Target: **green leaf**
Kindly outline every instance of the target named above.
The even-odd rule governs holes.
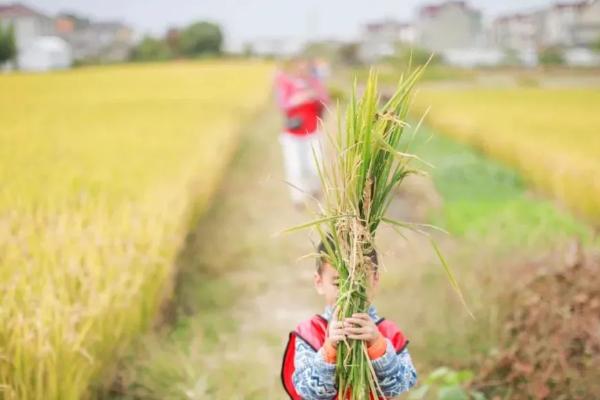
[[[458,383],[463,384],[470,382],[473,379],[474,375],[473,371],[465,369],[465,370],[458,371],[457,374]]]
[[[459,297],[468,314],[474,319],[475,318],[468,306],[464,298],[463,294],[453,273],[442,254],[436,242],[432,239],[429,240],[431,244],[446,273],[451,285]]]
[[[471,394],[471,398],[472,396],[473,400],[487,400],[485,396],[482,392],[476,391],[472,391]]]
[[[339,219],[349,217],[353,217],[353,215],[349,214],[345,214],[347,215],[337,215],[329,217],[325,217],[320,219],[314,220],[310,222],[292,227],[284,230],[283,233],[289,233],[305,229],[328,222]]]
[[[408,399],[411,400],[420,400],[424,399],[428,392],[430,388],[430,386],[426,384],[425,384],[420,386],[420,387],[416,389],[411,391],[409,396]]]
[[[468,395],[464,389],[457,385],[452,386],[448,386],[440,388],[438,395],[438,400],[469,400]]]
[[[444,384],[448,386],[453,386],[458,385],[460,384],[459,380],[459,376],[457,372],[455,371],[450,371],[444,378]]]
[[[406,222],[394,220],[386,217],[381,218],[381,220],[389,224],[398,226],[399,227],[404,228],[423,234],[424,236],[429,237],[428,233],[423,229],[429,229],[444,233],[444,234],[448,234],[448,232],[441,228],[434,225],[429,224],[417,223]]]
[[[447,374],[451,372],[450,368],[444,367],[440,367],[435,370],[429,374],[425,381],[426,383],[430,384],[434,383],[441,382]]]

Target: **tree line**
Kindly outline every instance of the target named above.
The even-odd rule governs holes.
[[[192,58],[204,56],[213,56],[220,55],[222,51],[223,39],[223,35],[219,25],[209,22],[195,22],[181,29],[177,28],[172,28],[162,37],[145,36],[134,48],[131,55],[132,60],[137,61],[154,61],[167,60],[177,58]]]

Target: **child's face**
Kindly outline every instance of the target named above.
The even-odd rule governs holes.
[[[320,274],[317,270],[314,275],[314,282],[317,292],[322,296],[324,296],[326,305],[333,306],[336,302],[339,290],[339,275],[336,269],[328,263],[324,263]],[[370,283],[368,292],[367,294],[370,301],[377,291],[379,283],[379,274],[376,270],[369,275],[370,279]]]

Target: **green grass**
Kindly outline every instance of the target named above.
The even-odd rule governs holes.
[[[468,367],[477,372],[481,362],[498,344],[500,329],[510,306],[509,300],[513,292],[532,269],[531,261],[555,251],[577,237],[585,244],[594,241],[592,230],[565,210],[530,191],[519,174],[512,169],[486,157],[473,148],[456,142],[427,127],[422,127],[412,143],[411,151],[436,167],[428,171],[442,200],[441,207],[431,207],[428,221],[449,231],[449,236],[439,235],[438,239],[454,272],[475,319],[469,317],[448,284],[445,276],[436,259],[418,261],[419,246],[411,240],[406,247],[412,254],[406,257],[414,261],[410,268],[398,270],[396,265],[390,265],[390,271],[382,278],[381,310],[384,315],[400,315],[398,322],[411,338],[411,353],[421,377],[442,365],[458,368]]]
[[[560,202],[595,225],[600,227],[600,182],[597,175],[600,170],[600,136],[598,132],[600,117],[597,110],[600,106],[600,92],[588,83],[587,87],[532,88],[488,87],[422,87],[415,102],[415,110],[431,109],[427,117],[427,123],[455,140],[474,146],[490,157],[512,166],[525,178],[528,184]]]
[[[576,237],[586,242],[592,239],[591,229],[567,211],[560,208],[555,204],[531,192],[517,172],[509,167],[486,157],[472,147],[457,142],[440,135],[424,126],[419,132],[412,144],[412,151],[435,166],[430,172],[436,187],[443,199],[443,208],[431,215],[432,222],[444,228],[454,235],[479,240],[483,238],[494,239],[509,249],[518,246],[538,247],[569,238]]]

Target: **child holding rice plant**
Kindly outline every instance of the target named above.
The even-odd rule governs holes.
[[[282,369],[282,378],[285,388],[291,399],[319,400],[332,399],[338,397],[338,388],[336,376],[337,345],[350,340],[364,341],[370,362],[376,377],[380,397],[392,398],[406,391],[415,384],[417,375],[407,348],[408,341],[394,323],[379,316],[373,304],[366,313],[355,313],[350,317],[338,320],[339,309],[335,307],[339,292],[339,275],[335,268],[329,263],[325,243],[320,243],[317,270],[314,275],[314,284],[317,291],[324,298],[326,306],[323,313],[299,324],[295,331],[290,334]],[[378,286],[379,280],[377,253],[374,249],[369,255],[372,267],[369,273],[369,283],[368,298],[370,304]]]
[[[432,226],[401,222],[386,217],[387,209],[393,199],[393,193],[407,175],[421,172],[411,166],[411,161],[419,158],[406,152],[407,143],[401,140],[408,125],[406,121],[414,86],[425,68],[420,67],[401,77],[397,90],[382,106],[377,89],[377,76],[373,72],[370,76],[361,99],[356,98],[356,84],[348,106],[344,126],[339,118],[337,135],[330,136],[334,157],[317,160],[317,167],[323,188],[323,198],[319,206],[318,219],[291,229],[290,231],[314,227],[321,239],[315,285],[327,305],[325,313],[302,323],[290,335],[282,369],[282,378],[286,390],[292,399],[325,399],[362,400],[393,397],[409,389],[416,381],[416,374],[406,347],[407,341],[404,335],[392,322],[379,318],[371,301],[379,282],[379,275],[375,239],[378,228],[383,222],[397,229],[407,228],[428,236],[426,229]],[[451,284],[464,302],[457,283],[433,240],[432,245],[446,271]]]
[[[380,108],[376,74],[370,76],[361,100],[355,99],[356,85],[347,109],[345,126],[338,122],[338,133],[330,138],[335,157],[318,160],[317,167],[324,191],[317,220],[291,230],[314,227],[321,237],[315,283],[318,293],[325,297],[326,312],[302,323],[290,335],[282,370],[283,384],[292,399],[326,399],[361,400],[395,397],[415,384],[416,374],[406,347],[407,341],[401,331],[392,322],[379,318],[372,304],[372,297],[378,286],[379,276],[375,239],[378,226],[384,222],[396,227],[404,227],[408,224],[386,218],[385,213],[393,197],[394,190],[408,174],[417,172],[408,165],[412,158],[403,150],[401,141],[413,85],[422,71],[418,70],[401,79],[397,92]]]

